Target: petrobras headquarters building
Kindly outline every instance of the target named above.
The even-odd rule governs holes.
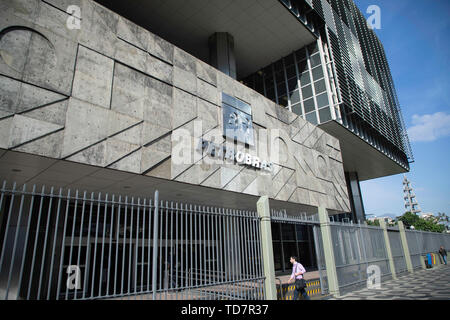
[[[413,160],[390,70],[382,44],[367,24],[365,17],[351,0],[201,0],[103,1],[81,0],[1,0],[0,7],[0,133],[1,222],[0,293],[7,299],[71,299],[116,298],[138,295],[155,299],[194,297],[208,299],[239,297],[264,298],[264,272],[261,241],[264,237],[255,205],[260,197],[267,196],[270,204],[273,266],[278,276],[291,272],[289,257],[295,254],[308,270],[320,269],[321,238],[318,213],[321,207],[332,221],[362,222],[366,219],[358,182],[409,171],[409,163]]]

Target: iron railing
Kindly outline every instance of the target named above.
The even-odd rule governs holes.
[[[153,199],[60,189],[33,186],[30,191],[25,184],[18,190],[16,183],[9,189],[5,181],[0,192],[0,299],[43,299],[47,300],[122,299],[264,299],[264,276],[260,240],[259,218],[256,212],[193,205],[159,200],[157,190]]]

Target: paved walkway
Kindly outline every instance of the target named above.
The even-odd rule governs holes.
[[[381,289],[364,289],[345,294],[337,298],[330,298],[327,300],[450,300],[450,266],[446,265],[442,265],[431,269],[420,269],[411,274],[407,273],[399,276],[397,280],[393,280],[387,281],[381,284]]]

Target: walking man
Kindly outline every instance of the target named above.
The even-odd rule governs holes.
[[[439,252],[443,258],[445,265],[447,265],[447,253],[443,246],[441,246]]]
[[[296,260],[298,259],[294,256],[291,256],[290,261],[292,263],[293,267],[292,273],[288,283],[293,283],[291,282],[295,281],[295,287],[293,300],[297,300],[300,292],[304,298],[304,299],[309,300],[311,300],[310,299],[305,289],[306,287],[306,282],[303,277],[303,274],[307,272],[306,271],[304,267],[299,263]]]

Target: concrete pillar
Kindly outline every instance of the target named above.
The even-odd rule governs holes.
[[[408,245],[407,241],[406,236],[404,225],[402,221],[398,221],[398,225],[400,233],[400,236],[404,253],[407,269],[410,273],[413,273],[413,268]]]
[[[384,235],[385,243],[386,248],[389,261],[390,268],[392,276],[392,277],[395,281],[397,279],[393,257],[390,244],[388,233],[386,223],[384,220],[379,220],[380,225],[383,230]]]
[[[327,210],[323,207],[319,207],[318,212],[324,252],[326,268],[327,276],[327,280],[329,289],[329,293],[337,297],[340,295],[335,261],[334,254],[333,243],[331,233],[330,223]]]
[[[210,64],[219,70],[228,75],[234,79],[236,79],[236,63],[234,51],[234,40],[233,36],[228,33],[224,32],[217,32],[212,35],[209,39]]]
[[[352,212],[354,221],[363,223],[366,220],[365,213],[360,187],[359,180],[358,176],[356,172],[346,172],[345,174],[351,207]]]
[[[273,250],[271,230],[271,222],[270,215],[269,198],[266,196],[261,196],[257,203],[257,208],[258,214],[261,219],[260,229],[261,231],[261,243],[263,263],[264,267],[265,283],[265,300],[277,300],[277,295],[275,277]]]

